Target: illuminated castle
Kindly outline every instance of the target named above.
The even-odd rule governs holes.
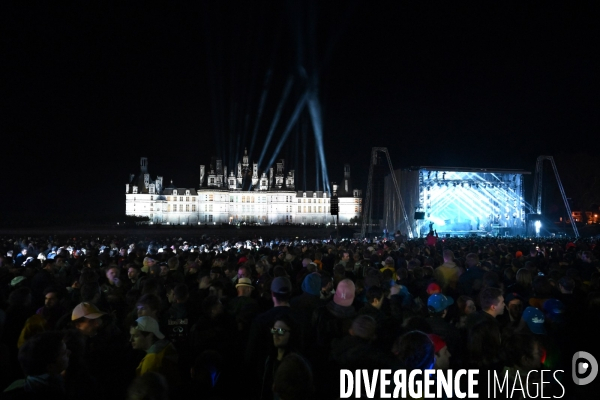
[[[199,188],[179,188],[171,184],[165,188],[162,175],[152,180],[148,171],[148,159],[141,157],[139,176],[131,175],[126,187],[126,215],[145,216],[154,224],[186,225],[193,224],[235,224],[244,222],[266,224],[324,224],[334,222],[330,212],[331,195],[323,191],[295,191],[294,170],[285,171],[283,159],[267,172],[259,173],[258,164],[254,163],[250,166],[248,155],[246,150],[241,162],[237,163],[236,171],[228,171],[221,159],[213,158],[208,170],[201,164],[200,171]],[[351,189],[350,168],[346,163],[344,167],[344,180],[338,191],[340,223],[350,223],[351,218],[360,217],[362,210],[361,190]]]

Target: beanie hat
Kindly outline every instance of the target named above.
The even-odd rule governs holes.
[[[431,295],[442,292],[441,288],[439,285],[439,284],[433,282],[428,285],[426,290],[427,294]]]
[[[304,279],[301,287],[304,292],[317,297],[320,293],[321,287],[321,277],[316,273],[312,273],[307,275]]]
[[[335,304],[347,307],[352,305],[354,299],[355,293],[355,286],[353,282],[349,279],[344,279],[338,283],[333,300]]]
[[[439,353],[445,346],[446,348],[446,342],[439,336],[435,334],[428,334],[429,339],[430,338],[434,345],[435,353]]]
[[[564,321],[563,314],[565,310],[565,306],[560,300],[554,299],[549,299],[544,302],[543,306],[543,310],[547,318],[552,322],[559,323]]]
[[[291,283],[289,279],[285,277],[275,277],[271,283],[271,292],[280,294],[284,294],[291,293]]]

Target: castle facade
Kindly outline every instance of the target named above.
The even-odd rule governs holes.
[[[126,186],[126,215],[148,217],[151,224],[179,225],[228,224],[250,223],[255,224],[322,224],[333,223],[335,217],[330,215],[331,194],[324,191],[295,191],[294,170],[285,171],[285,162],[281,160],[267,172],[259,172],[257,163],[250,164],[246,150],[241,161],[237,163],[236,171],[228,171],[221,159],[213,158],[207,170],[204,164],[200,166],[199,188],[182,188],[174,186],[172,180],[169,186],[165,186],[162,175],[152,179],[148,171],[148,158],[142,157],[140,163],[140,171],[138,175],[132,174]],[[350,168],[347,163],[344,167],[344,178],[342,184],[336,188],[339,201],[339,223],[349,224],[352,218],[359,217],[362,212],[362,190],[351,189]]]

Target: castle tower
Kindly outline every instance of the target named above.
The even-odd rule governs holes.
[[[259,180],[258,171],[258,165],[257,163],[253,163],[252,182],[252,186],[255,187],[257,186]]]
[[[285,185],[287,190],[293,190],[294,188],[294,170],[290,170],[286,179]]]
[[[140,162],[140,171],[143,175],[144,174],[148,172],[148,161],[147,157],[141,157]]]
[[[246,169],[248,168],[249,164],[249,158],[247,152],[247,148],[245,148],[244,152],[243,161],[242,159],[243,168]]]
[[[343,194],[348,195],[352,192],[352,189],[350,173],[350,165],[345,163],[344,168],[344,177],[343,181],[342,190],[341,190]]]
[[[260,185],[259,190],[264,191],[268,190],[269,187],[268,180],[267,176],[265,172],[263,172],[261,177],[260,180]]]

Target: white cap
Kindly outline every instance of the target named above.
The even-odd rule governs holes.
[[[165,335],[160,332],[158,322],[154,318],[146,316],[142,316],[136,320],[137,325],[136,329],[143,332],[148,332],[152,333],[159,339],[164,339]]]

